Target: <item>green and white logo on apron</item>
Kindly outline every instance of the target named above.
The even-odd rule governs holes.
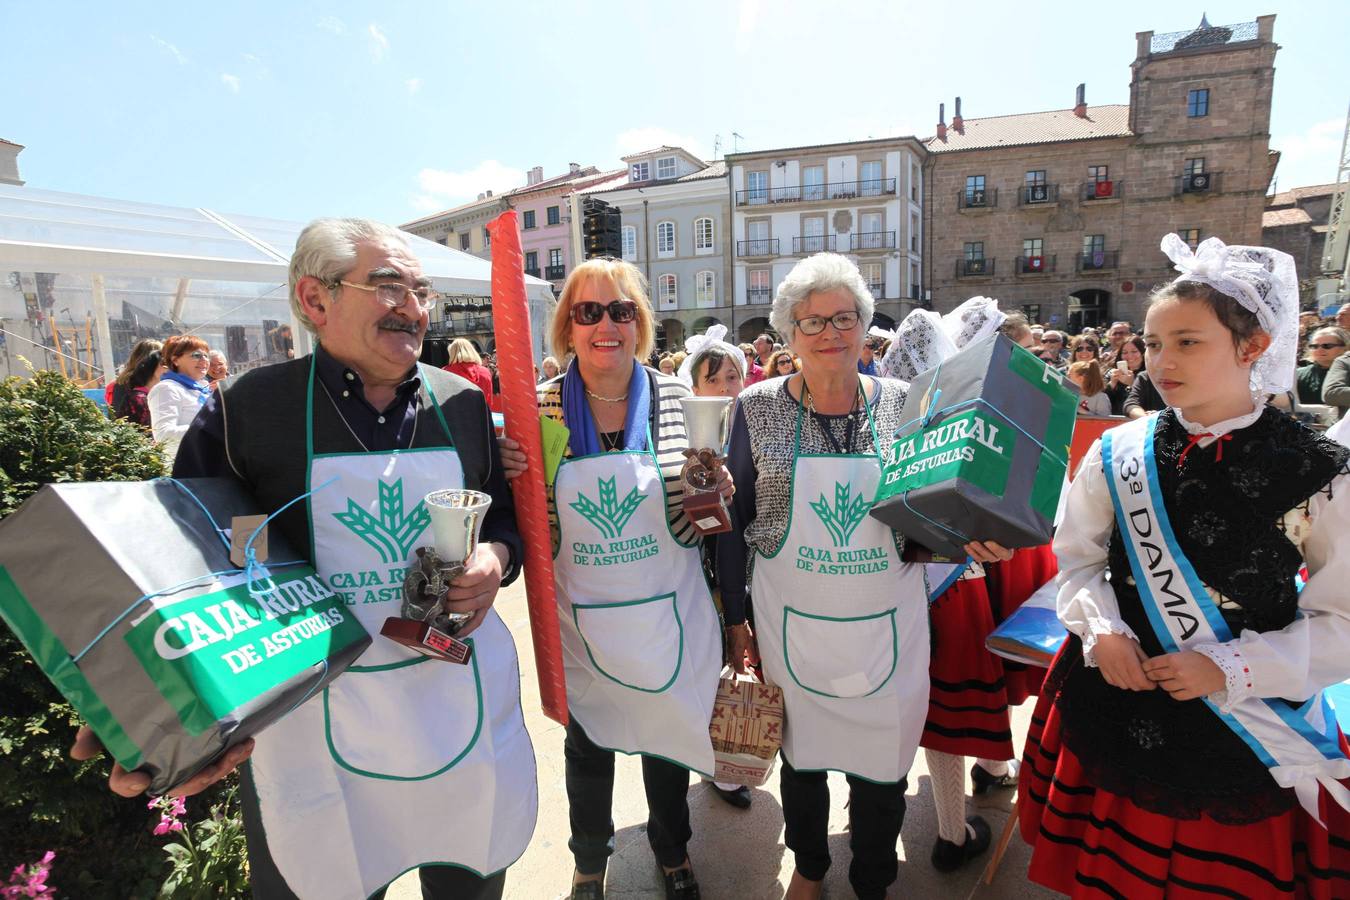
[[[828,531],[836,547],[847,546],[854,532],[867,516],[871,504],[860,494],[852,497],[852,484],[847,482],[841,483],[835,482],[835,502],[833,508],[822,492],[818,500],[810,502],[810,508],[814,511]]]
[[[646,495],[640,493],[635,485],[621,503],[617,500],[616,477],[598,479],[597,487],[599,499],[598,504],[578,490],[577,500],[568,505],[580,514],[599,530],[604,537],[612,540],[621,537],[623,530],[636,511],[641,502],[646,499]]]
[[[385,564],[405,563],[417,541],[430,523],[430,516],[423,501],[419,500],[411,512],[405,512],[403,494],[403,482],[401,478],[391,484],[380,481],[378,485],[379,497],[379,518],[373,516],[349,497],[347,510],[333,516],[379,553]]]

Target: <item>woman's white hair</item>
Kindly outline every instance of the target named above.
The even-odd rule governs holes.
[[[301,278],[309,276],[317,278],[326,285],[333,285],[356,264],[358,243],[376,241],[389,241],[408,248],[407,235],[391,226],[371,220],[356,218],[322,218],[313,221],[304,228],[299,237],[289,265],[289,296],[292,312],[308,331],[314,332],[315,328],[298,300],[295,287]]]
[[[875,307],[875,301],[856,265],[846,257],[835,253],[820,253],[805,258],[795,265],[778,287],[769,318],[771,327],[790,343],[795,329],[794,311],[810,294],[842,289],[852,293],[859,316],[860,327],[865,330],[871,322]]]

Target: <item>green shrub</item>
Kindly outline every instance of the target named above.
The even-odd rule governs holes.
[[[67,756],[79,721],[72,708],[53,687],[6,626],[0,627],[0,872],[56,851],[50,883],[64,896],[95,899],[154,898],[172,868],[161,838],[151,835],[154,820],[143,798],[122,799],[107,789],[108,757],[78,763]],[[0,519],[12,512],[43,484],[53,482],[144,480],[164,474],[164,457],[148,435],[135,424],[109,421],[74,384],[55,372],[36,372],[31,379],[10,378],[0,381]],[[225,795],[225,786],[189,800],[189,818],[200,818]]]

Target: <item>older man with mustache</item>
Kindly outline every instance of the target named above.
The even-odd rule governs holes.
[[[289,272],[294,315],[319,338],[314,354],[248,372],[212,396],[184,439],[173,471],[177,477],[237,477],[268,511],[282,510],[272,522],[336,590],[346,590],[348,609],[374,636],[370,647],[334,685],[259,735],[242,782],[253,897],[377,898],[400,873],[419,867],[424,898],[500,898],[507,868],[523,852],[533,830],[537,807],[534,758],[519,703],[519,671],[512,636],[492,608],[499,586],[515,578],[521,547],[483,392],[457,376],[417,364],[435,293],[401,231],[362,219],[323,219],[309,224],[299,237]],[[413,548],[433,542],[421,509],[424,494],[441,488],[482,490],[493,497],[478,550],[450,589],[446,608],[473,616],[458,636],[474,644],[468,666],[433,660],[378,634],[386,617],[401,615],[402,577]],[[179,793],[197,792],[237,764],[246,747],[183,786]],[[128,797],[145,789],[146,776],[114,769],[112,788]],[[354,510],[365,511],[368,526],[350,526]],[[75,754],[89,753],[89,736],[83,733]]]

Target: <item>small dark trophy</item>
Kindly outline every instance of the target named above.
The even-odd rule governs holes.
[[[726,460],[721,451],[727,438],[729,409],[732,401],[727,397],[683,397],[681,401],[690,448],[683,451],[687,459],[681,473],[683,485],[683,507],[695,529],[701,534],[706,535],[731,531],[729,511],[717,488],[718,473]]]
[[[472,646],[454,637],[472,618],[471,614],[446,612],[443,602],[452,581],[462,573],[477,547],[483,519],[491,503],[491,497],[475,490],[437,490],[425,496],[424,502],[431,517],[434,546],[418,547],[405,576],[402,617],[389,617],[381,629],[381,634],[424,655],[449,662],[464,664],[470,660]]]

